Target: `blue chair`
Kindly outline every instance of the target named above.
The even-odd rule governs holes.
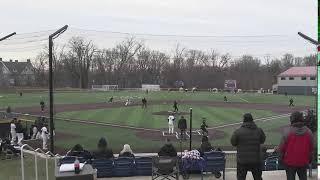
[[[94,159],[93,161],[92,159],[92,164],[93,168],[97,169],[97,177],[99,178],[108,177],[112,177],[113,173],[112,175],[113,167],[113,160],[111,159]]]
[[[264,166],[263,170],[266,171],[270,171],[279,170],[279,160],[278,156],[270,156],[269,158],[268,156],[264,162]]]
[[[225,153],[220,151],[212,151],[210,152],[205,152],[204,154],[204,158],[206,162],[206,167],[204,171],[207,172],[212,172],[213,174],[217,174],[217,172],[223,172],[223,180],[225,180],[225,166],[226,164]]]
[[[151,176],[152,174],[152,157],[136,157],[135,160],[135,175],[144,176]]]
[[[134,175],[134,158],[126,157],[119,157],[115,159],[114,158],[113,175],[113,176],[120,177],[130,176]]]

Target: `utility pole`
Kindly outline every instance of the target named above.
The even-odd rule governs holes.
[[[54,139],[53,132],[54,128],[53,113],[53,66],[53,57],[52,53],[53,45],[53,39],[57,38],[58,36],[66,31],[68,27],[68,25],[65,25],[65,26],[61,28],[49,36],[49,98],[50,106],[49,104],[50,120],[50,150],[53,154],[54,152]]]
[[[189,147],[189,151],[193,150],[192,149],[192,108],[190,108],[190,132]]]
[[[0,38],[0,41],[2,41],[14,35],[16,35],[16,32],[14,32],[2,38]]]

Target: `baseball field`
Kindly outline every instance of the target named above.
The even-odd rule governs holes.
[[[110,147],[117,153],[121,150],[124,144],[130,144],[134,152],[157,152],[159,148],[163,145],[165,139],[170,138],[177,147],[180,147],[179,141],[176,136],[168,136],[163,132],[167,131],[167,117],[173,110],[173,101],[177,100],[179,111],[176,115],[177,121],[182,114],[187,120],[189,129],[190,111],[192,107],[192,127],[194,132],[192,136],[193,141],[192,145],[195,149],[200,146],[200,140],[201,136],[196,132],[200,127],[203,116],[207,119],[209,138],[212,144],[216,147],[221,147],[224,149],[233,149],[230,146],[230,137],[233,131],[241,125],[242,119],[242,115],[247,112],[252,113],[257,125],[263,129],[267,135],[266,144],[271,147],[279,143],[282,129],[289,124],[289,114],[295,110],[301,111],[314,107],[314,96],[289,96],[268,94],[248,93],[240,93],[236,94],[226,93],[198,92],[170,92],[166,91],[152,92],[147,93],[135,91],[96,92],[84,91],[80,92],[54,92],[55,147],[57,151],[63,153],[77,143],[82,144],[87,150],[94,150],[100,137],[106,137]],[[0,109],[5,110],[7,106],[11,107],[13,112],[23,113],[37,116],[39,115],[48,116],[49,97],[47,92],[32,92],[25,93],[21,96],[17,93],[0,93]],[[147,100],[147,108],[141,108],[141,100],[144,96]],[[46,105],[45,112],[40,111],[40,102],[42,99]],[[182,141],[182,148],[186,150],[189,146],[189,141]],[[288,107],[290,97],[294,100],[294,107]],[[129,98],[133,103],[125,107],[125,101]],[[24,116],[25,119],[31,120],[35,120],[35,116]],[[228,98],[228,102],[224,102],[223,96]],[[113,97],[113,102],[108,102],[110,97]],[[174,130],[178,131],[177,126]]]

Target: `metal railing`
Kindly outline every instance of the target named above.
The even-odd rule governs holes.
[[[46,180],[49,180],[49,164],[48,160],[50,159],[54,159],[55,163],[55,169],[57,166],[57,159],[62,157],[58,154],[55,155],[49,151],[47,152],[45,152],[39,148],[35,149],[34,149],[30,146],[27,144],[23,144],[20,149],[21,155],[21,176],[22,180],[25,180],[25,176],[24,161],[24,154],[26,153],[30,154],[34,154],[34,158],[35,174],[35,180],[38,180],[38,157],[45,159],[46,176]],[[55,170],[56,172],[56,169]]]

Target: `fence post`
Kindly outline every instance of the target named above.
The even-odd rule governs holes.
[[[38,173],[37,160],[37,152],[35,152],[35,180],[38,180]]]
[[[22,145],[21,152],[21,171],[22,175],[21,173],[22,179],[23,180],[25,179],[24,174],[24,160],[23,151],[23,147]]]
[[[46,156],[46,180],[49,180],[48,167],[48,158]]]

